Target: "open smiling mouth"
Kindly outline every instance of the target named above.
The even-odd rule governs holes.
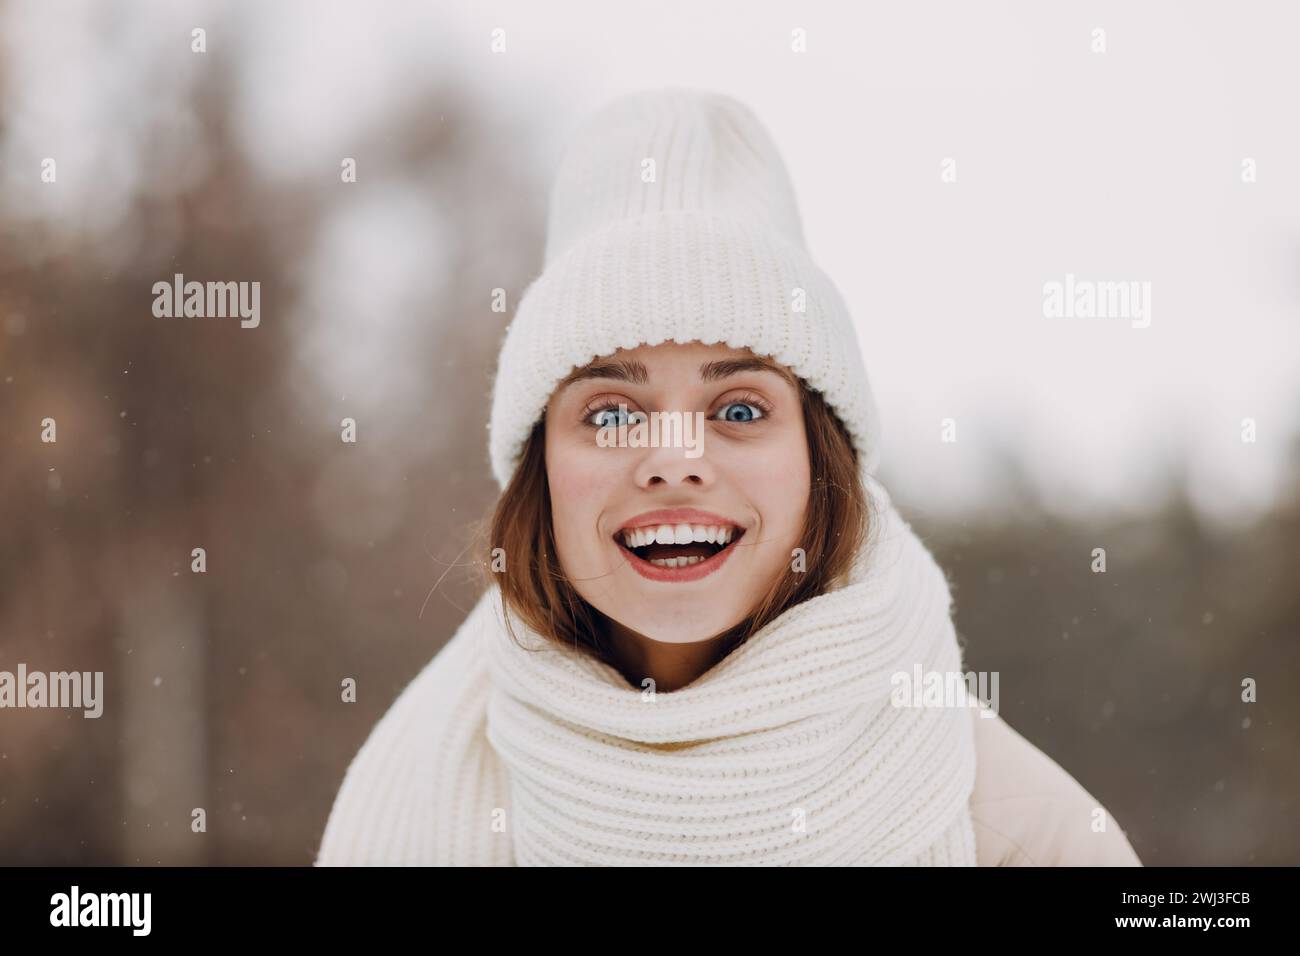
[[[657,568],[666,569],[684,568],[705,562],[730,549],[743,537],[746,529],[736,526],[719,526],[678,524],[624,530],[615,535],[616,541],[634,556]]]

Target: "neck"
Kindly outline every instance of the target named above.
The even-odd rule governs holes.
[[[695,642],[675,643],[657,641],[640,634],[611,619],[605,618],[610,661],[636,689],[653,688],[655,692],[670,692],[690,684],[725,656],[729,645],[730,631]],[[642,683],[648,678],[654,682],[651,686]]]

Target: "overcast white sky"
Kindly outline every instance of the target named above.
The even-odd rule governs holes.
[[[1300,424],[1300,129],[1294,119],[1300,64],[1291,47],[1300,25],[1300,6],[1285,3],[883,4],[696,3],[431,3],[121,4],[95,21],[84,4],[14,2],[4,14],[8,76],[1,183],[26,153],[107,149],[92,189],[135,174],[112,146],[131,97],[181,98],[186,76],[154,51],[178,34],[176,57],[187,54],[189,27],[209,24],[209,44],[237,43],[243,60],[243,138],[251,157],[272,175],[292,177],[323,153],[344,155],[372,113],[411,91],[416,77],[456,77],[502,128],[502,147],[535,150],[540,180],[547,181],[573,125],[609,98],[644,86],[693,85],[729,93],[746,102],[769,128],[791,170],[812,255],[836,282],[853,312],[883,418],[886,474],[902,499],[932,510],[966,509],[1000,497],[1004,454],[1020,456],[1051,504],[1067,510],[1147,508],[1181,447],[1188,449],[1194,498],[1210,515],[1249,517],[1286,481],[1286,449]],[[1152,289],[1151,327],[1139,330],[1123,319],[1048,319],[1042,315],[1043,282],[1079,279],[1149,281]],[[195,173],[196,158],[155,157],[155,190]],[[394,223],[419,234],[420,222],[405,199]],[[957,443],[940,442],[940,421],[957,420]],[[957,183],[940,182],[940,161],[957,161]],[[1241,420],[1258,421],[1257,443],[1241,442]],[[488,49],[494,27],[506,29],[506,54]],[[1240,182],[1244,157],[1256,159],[1258,182]],[[807,30],[807,53],[790,52],[795,27]],[[432,224],[415,248],[448,240]],[[1106,53],[1089,51],[1096,27],[1106,30]],[[76,192],[60,199],[74,215]]]

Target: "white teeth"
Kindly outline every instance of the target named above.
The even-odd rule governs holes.
[[[663,525],[624,530],[621,535],[624,542],[629,548],[641,548],[655,543],[666,544],[684,544],[696,542],[704,542],[727,545],[732,539],[736,530],[729,526],[713,526],[683,524],[674,525]]]
[[[690,566],[705,559],[697,555],[692,557],[657,559],[651,559],[649,563],[665,568],[672,568]]]

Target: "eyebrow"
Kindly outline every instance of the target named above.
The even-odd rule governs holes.
[[[645,364],[635,360],[595,361],[575,370],[559,383],[557,388],[561,389],[581,381],[592,379],[608,379],[646,385],[650,378]],[[795,377],[781,365],[762,357],[747,357],[706,362],[700,366],[699,373],[701,380],[705,382],[718,381],[747,371],[763,371],[775,373],[793,387],[799,387]]]

